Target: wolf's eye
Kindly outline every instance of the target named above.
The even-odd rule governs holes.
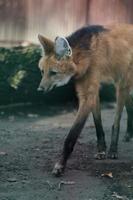
[[[57,73],[57,71],[55,71],[51,70],[50,72],[49,70],[49,75],[52,76],[56,75]]]

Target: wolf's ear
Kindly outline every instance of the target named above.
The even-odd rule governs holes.
[[[39,40],[44,51],[44,52],[46,55],[51,53],[54,52],[54,43],[50,40],[39,34],[38,37]]]
[[[62,57],[66,56],[70,57],[72,54],[72,50],[69,44],[69,43],[66,38],[62,37],[56,37],[55,42],[55,52],[58,58],[62,58]]]

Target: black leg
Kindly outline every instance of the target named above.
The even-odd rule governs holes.
[[[63,151],[63,159],[64,165],[71,154],[73,150],[75,144],[78,138],[85,123],[86,119],[86,117],[85,117],[79,122],[74,124],[69,133],[65,141]]]
[[[126,105],[127,117],[127,129],[124,139],[126,142],[130,141],[131,138],[133,138],[133,97],[131,97],[130,94],[126,101]]]
[[[87,118],[89,113],[91,112],[91,106],[88,100],[82,101],[80,104],[76,119],[66,139],[64,143],[63,152],[59,161],[59,162],[56,163],[53,170],[53,174],[57,176],[60,176],[64,170],[66,165],[66,163],[73,150],[75,144],[81,132]]]
[[[127,95],[127,90],[122,89],[118,88],[117,95],[117,105],[115,114],[115,118],[114,123],[112,127],[112,131],[111,142],[110,149],[108,155],[109,158],[113,159],[117,159],[118,157],[118,142],[119,138],[120,122],[121,118],[123,109],[125,104],[125,102]]]
[[[97,102],[96,106],[93,111],[93,116],[96,129],[97,140],[97,144],[98,152],[95,157],[97,159],[105,159],[106,157],[106,149],[105,134],[103,128],[101,117],[100,101],[98,96],[97,98]]]

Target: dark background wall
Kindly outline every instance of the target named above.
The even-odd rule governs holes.
[[[74,30],[86,24],[105,24],[117,22],[126,22],[133,23],[133,0],[72,0],[0,0],[0,25],[1,29],[0,34],[0,38],[1,44],[10,41],[26,40],[30,41],[37,42],[37,34],[40,33],[44,34],[49,37],[53,38],[57,35],[66,35],[70,33]]]

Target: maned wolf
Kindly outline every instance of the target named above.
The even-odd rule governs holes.
[[[119,134],[120,121],[124,105],[126,106],[128,117],[128,125],[126,139],[133,137],[133,102],[130,94],[132,93],[133,85],[133,25],[120,24],[119,25],[99,26],[101,25],[84,27],[65,38],[63,37],[57,37],[54,42],[40,35],[39,34],[39,39],[44,51],[44,54],[39,63],[39,67],[42,73],[42,79],[39,88],[39,90],[49,91],[56,87],[61,86],[69,82],[72,77],[75,82],[75,86],[79,101],[79,109],[74,123],[65,141],[63,151],[60,160],[55,165],[53,172],[55,175],[59,175],[64,171],[67,160],[73,150],[76,141],[81,131],[90,112],[92,112],[96,128],[98,152],[97,157],[99,159],[105,158],[106,147],[104,133],[101,120],[101,114],[99,102],[99,91],[100,83],[104,81],[113,81],[116,86],[116,91],[117,103],[114,123],[112,127],[112,135],[110,149],[108,155],[111,158],[117,158],[117,150]]]

